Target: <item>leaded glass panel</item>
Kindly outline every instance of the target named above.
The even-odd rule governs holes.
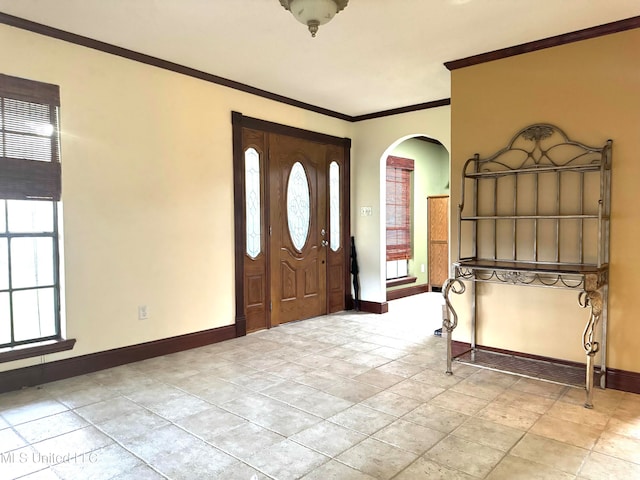
[[[331,250],[336,251],[340,248],[340,174],[339,166],[336,161],[332,161],[329,168],[329,192],[330,202],[329,206],[330,210],[330,246]]]
[[[308,237],[310,226],[310,192],[308,180],[303,166],[300,162],[296,162],[292,168],[289,177],[287,191],[287,219],[289,231],[293,245],[298,251],[302,251]]]
[[[261,253],[261,219],[260,186],[260,156],[254,148],[250,148],[245,151],[245,178],[246,200],[246,251],[249,256],[254,259]]]

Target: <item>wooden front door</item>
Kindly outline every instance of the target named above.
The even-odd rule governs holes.
[[[240,335],[295,320],[299,320],[351,308],[349,257],[350,220],[349,209],[349,162],[350,140],[294,128],[244,116],[234,111],[232,115],[234,142],[235,280],[236,302],[236,334]]]
[[[270,267],[271,300],[272,304],[271,319],[272,326],[291,321],[309,318],[327,313],[327,251],[328,247],[327,226],[327,181],[326,146],[298,138],[279,135],[270,135],[269,142],[270,147],[269,156],[270,222],[271,227],[270,246],[271,258]]]

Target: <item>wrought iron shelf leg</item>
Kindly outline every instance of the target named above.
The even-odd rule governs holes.
[[[445,306],[443,308],[443,332],[446,332],[447,340],[447,357],[446,374],[452,375],[452,332],[457,327],[458,319],[457,313],[452,306],[449,297],[451,292],[458,294],[464,293],[465,289],[465,285],[459,280],[455,278],[449,278],[445,283],[442,289],[445,302]]]
[[[594,339],[596,327],[601,317],[602,313],[603,301],[600,291],[580,291],[578,302],[581,307],[590,309],[590,315],[583,334],[583,347],[587,356],[586,369],[586,380],[585,384],[586,392],[585,408],[593,408],[594,363],[595,354],[599,351],[600,344]]]

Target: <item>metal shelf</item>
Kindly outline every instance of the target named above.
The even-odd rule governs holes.
[[[499,283],[517,285],[578,290],[578,303],[590,313],[582,338],[587,360],[585,380],[586,407],[592,407],[593,367],[595,353],[601,351],[600,379],[603,389],[606,370],[606,344],[608,305],[608,281],[611,181],[611,139],[602,147],[592,147],[570,140],[562,130],[550,124],[534,124],[518,132],[505,147],[489,157],[483,159],[477,154],[465,163],[462,174],[461,202],[458,209],[458,261],[454,263],[453,275],[442,288],[446,304],[443,328],[448,332],[447,373],[451,373],[451,334],[457,325],[458,317],[450,302],[451,293],[462,294],[467,290],[464,282],[471,283],[473,296],[471,312],[472,350],[476,349],[476,283]],[[601,342],[596,341],[596,326],[601,322]]]

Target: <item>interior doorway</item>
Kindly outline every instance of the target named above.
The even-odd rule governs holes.
[[[413,135],[398,140],[388,147],[381,159],[382,167],[386,172],[385,181],[381,183],[381,202],[385,207],[384,219],[386,227],[385,270],[387,301],[439,289],[442,285],[442,279],[448,277],[448,205],[450,160],[448,150],[438,141],[422,135]],[[396,235],[398,230],[405,232],[403,236]]]
[[[239,335],[289,322],[334,312],[350,308],[349,257],[349,162],[350,140],[311,132],[243,116],[235,111],[232,117],[234,138],[234,173],[236,292],[236,330]]]

